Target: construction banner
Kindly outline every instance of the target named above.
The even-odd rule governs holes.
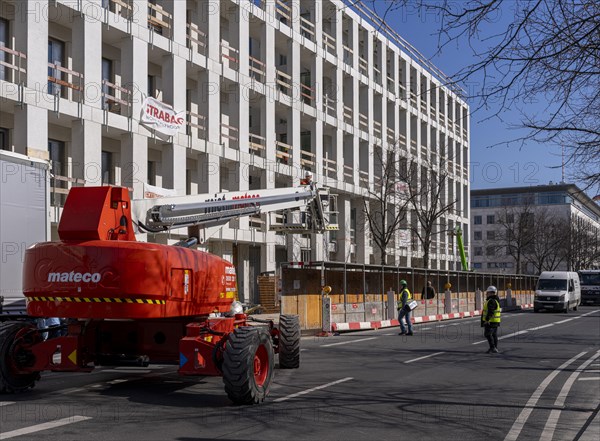
[[[185,111],[177,112],[170,106],[152,97],[146,97],[142,105],[141,123],[148,128],[153,129],[162,134],[168,136],[174,136],[185,123]]]

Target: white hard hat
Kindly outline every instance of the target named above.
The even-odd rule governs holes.
[[[487,288],[486,292],[490,292],[497,293],[497,288],[494,286],[492,285]]]
[[[306,177],[312,177],[313,175],[311,171],[306,171],[305,176]]]

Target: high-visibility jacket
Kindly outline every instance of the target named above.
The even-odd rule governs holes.
[[[488,316],[488,312],[489,306],[491,302],[495,302],[496,307],[493,311],[492,315],[489,320],[489,323],[499,325],[501,321],[501,310],[499,302],[495,298],[491,298],[485,301],[483,310],[482,319],[486,320]]]
[[[406,288],[402,290],[400,294],[400,300],[397,307],[399,309],[403,308],[407,302],[408,303],[411,299],[412,301],[412,295],[409,289],[407,288]],[[403,302],[403,297],[405,292],[407,293],[406,298]]]

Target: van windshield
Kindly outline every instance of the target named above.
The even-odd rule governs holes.
[[[567,290],[567,280],[563,279],[539,279],[537,289],[540,290]]]
[[[582,273],[580,277],[581,279],[581,284],[584,285],[600,285],[600,272],[598,273]]]

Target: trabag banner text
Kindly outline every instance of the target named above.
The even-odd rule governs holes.
[[[159,101],[152,97],[146,97],[142,105],[141,123],[147,127],[168,136],[174,136],[185,123],[185,111],[179,112],[175,112],[173,108]]]

